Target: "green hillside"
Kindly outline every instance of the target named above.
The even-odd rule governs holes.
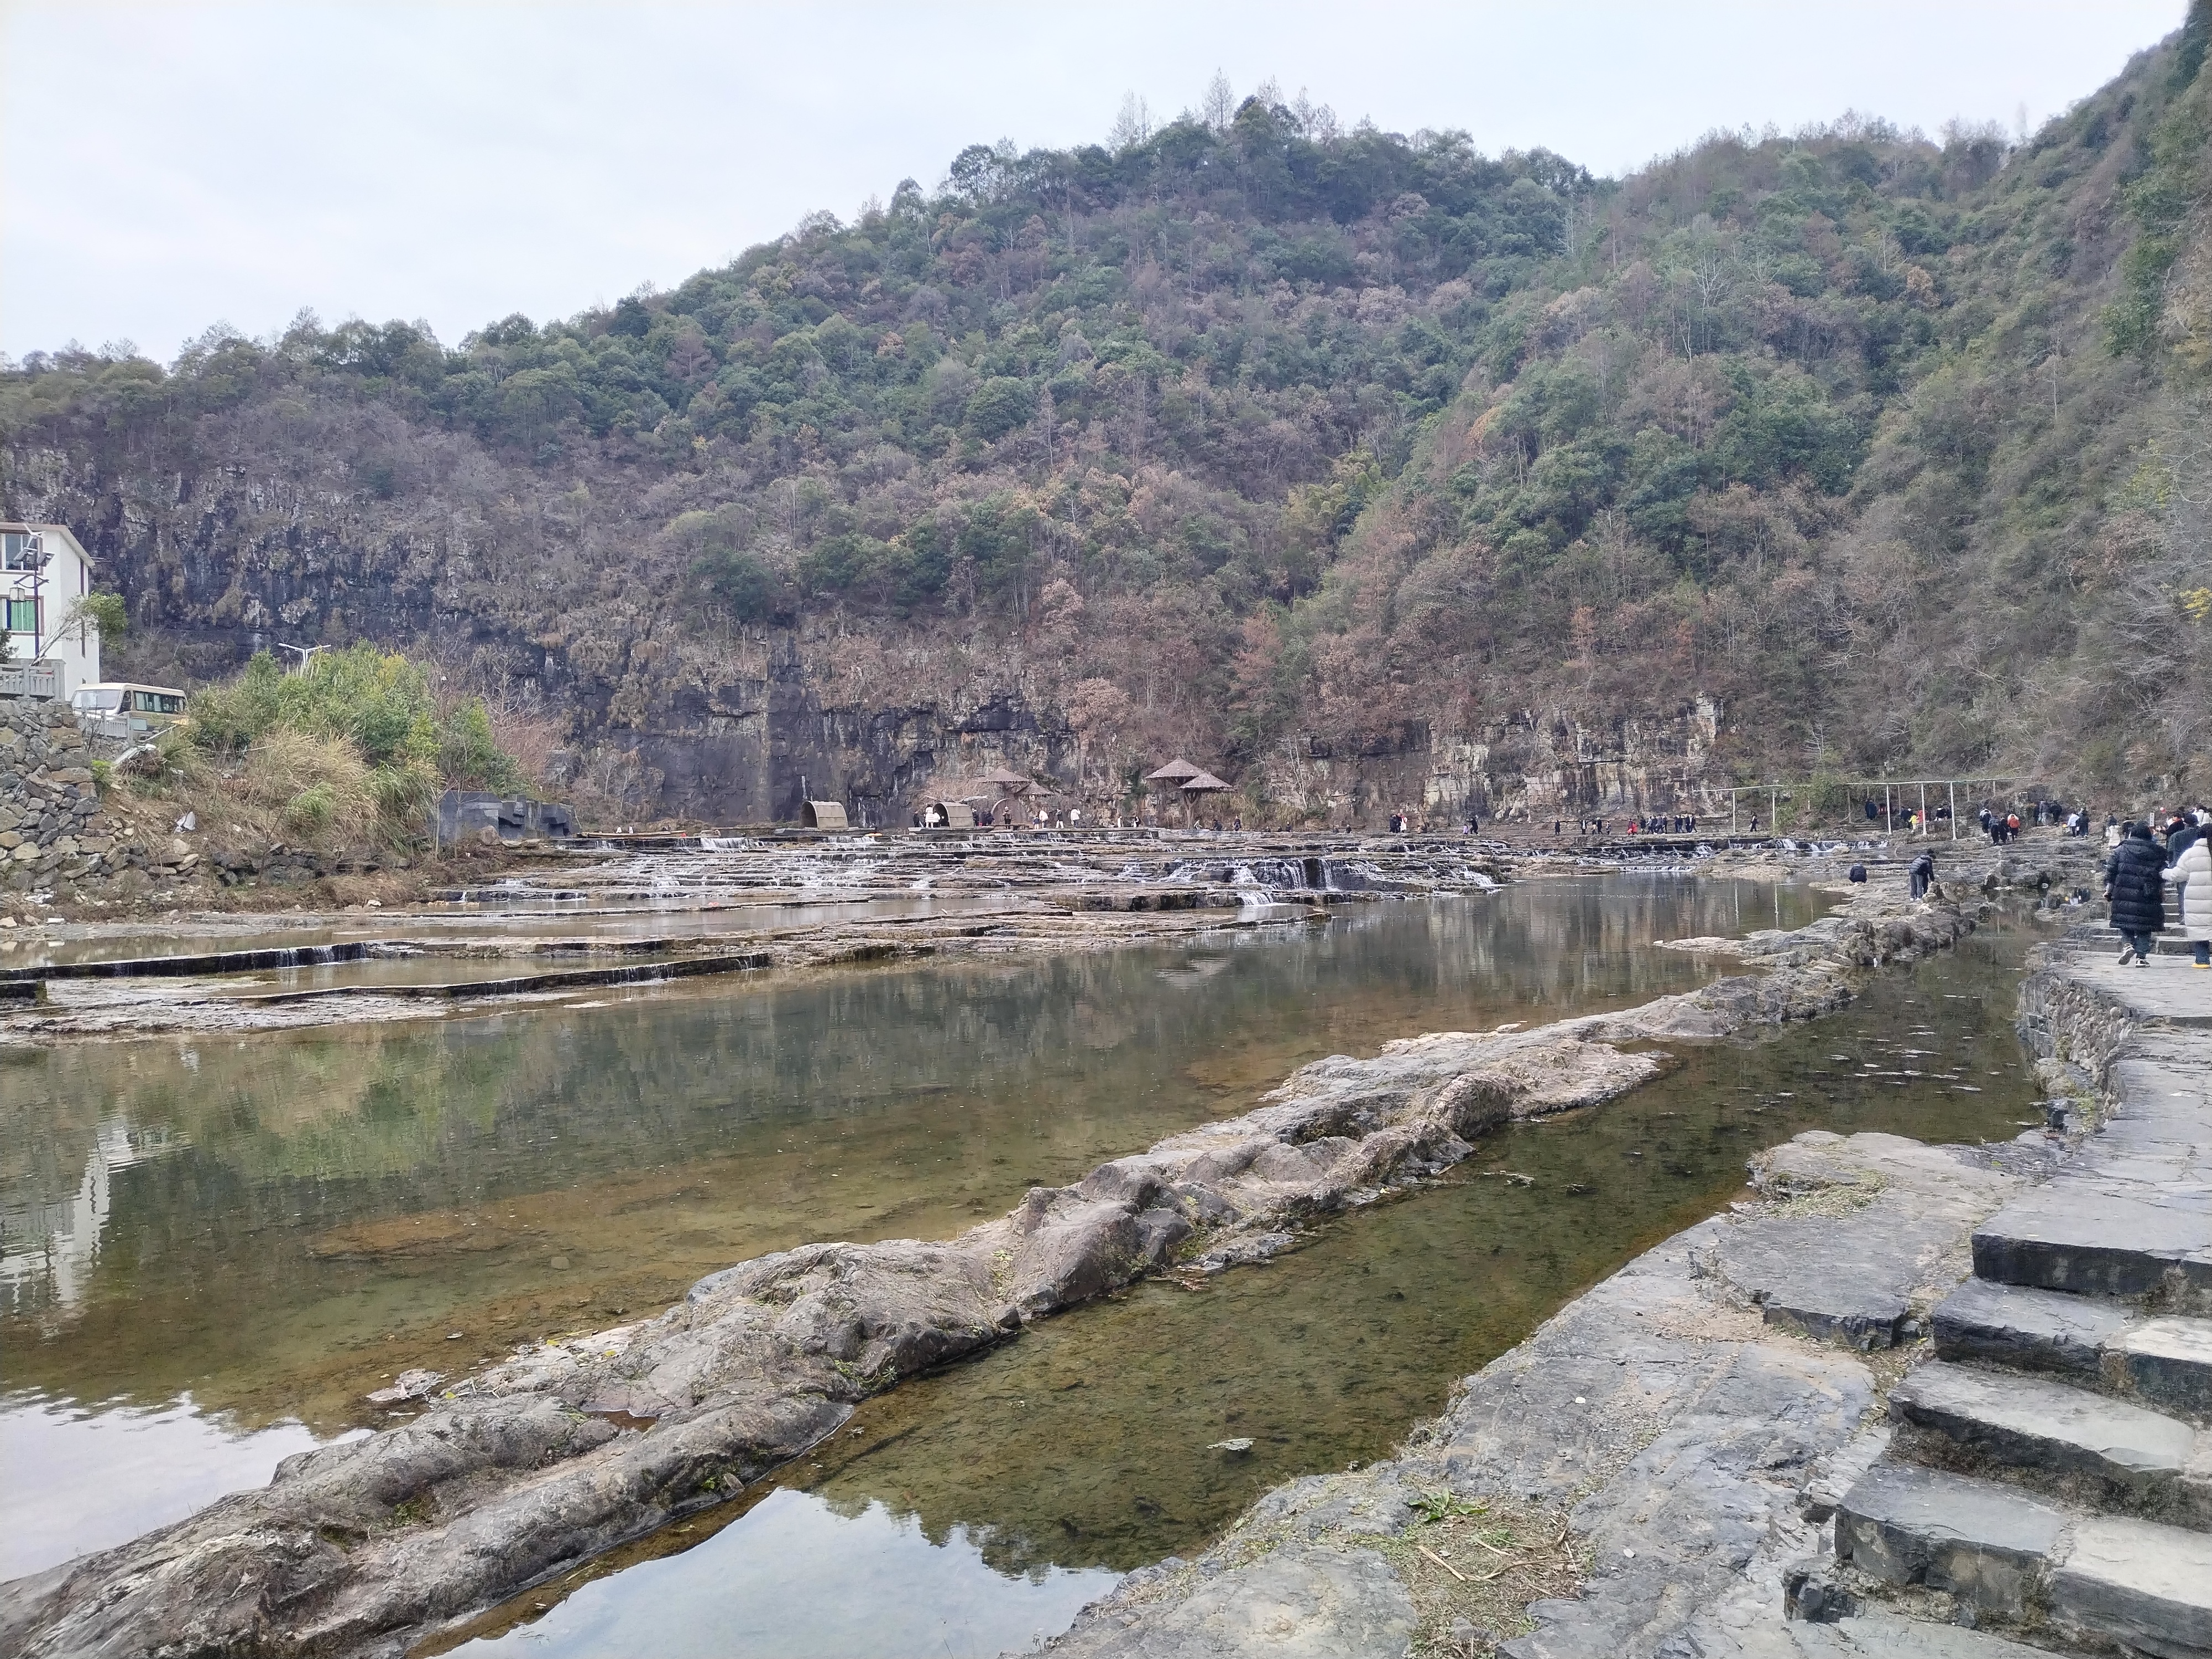
[[[1674,721],[1700,696],[1725,710],[1720,759],[1741,775],[1980,768],[2035,773],[2069,790],[2209,787],[2212,592],[2203,514],[2212,485],[2203,390],[2212,362],[2206,0],[2181,33],[2017,148],[1992,129],[1923,137],[1863,118],[1789,137],[1721,134],[1617,182],[1544,152],[1485,158],[1456,133],[1397,136],[1256,95],[1216,124],[1189,116],[1109,148],[964,150],[933,193],[907,181],[848,226],[822,214],[724,268],[560,322],[509,317],[448,348],[411,325],[301,322],[270,343],[213,331],[170,366],[71,351],[40,355],[0,375],[0,509],[71,521],[129,600],[143,672],[211,675],[269,635],[422,644],[490,695],[552,710],[577,748],[708,718],[731,676],[804,681],[815,704],[863,721],[921,706],[1019,704],[1096,770],[1175,747],[1258,778],[1278,755],[1378,753],[1487,732],[1492,772],[1510,773],[1516,731]],[[651,790],[639,761],[609,786]]]

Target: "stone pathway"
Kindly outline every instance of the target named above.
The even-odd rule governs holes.
[[[2075,992],[2125,1014],[2132,1024],[2104,1067],[2110,1114],[2048,1180],[2018,1194],[1973,1231],[1974,1275],[1934,1310],[1934,1358],[1889,1391],[1893,1438],[1837,1506],[1831,1555],[1801,1563],[1790,1577],[1791,1610],[1852,1629],[1870,1610],[2004,1630],[2041,1646],[2147,1653],[2172,1659],[2212,1653],[2212,984],[2173,957],[2126,969],[2085,945],[2065,951],[2050,970]],[[2063,1018],[2046,1037],[2062,1044],[2069,1034]]]

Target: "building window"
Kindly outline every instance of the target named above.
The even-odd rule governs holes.
[[[31,557],[32,535],[26,532],[0,532],[0,568],[9,571],[24,571],[33,568]]]
[[[7,629],[12,633],[34,634],[40,632],[39,621],[40,601],[35,598],[9,598],[6,601]]]

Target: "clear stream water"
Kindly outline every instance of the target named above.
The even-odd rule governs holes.
[[[209,1496],[210,1425],[230,1439],[232,1486],[254,1484],[303,1438],[374,1421],[359,1396],[408,1365],[458,1371],[514,1341],[662,1306],[701,1272],[811,1238],[942,1235],[1179,1127],[1241,1109],[1304,1060],[1423,1030],[1484,1028],[1632,1004],[1701,982],[1725,965],[1650,947],[1656,939],[1801,924],[1820,906],[1807,892],[1668,878],[1608,878],[1522,885],[1484,900],[1359,907],[1322,927],[1224,933],[1181,946],[644,992],[433,1025],[60,1048],[0,1062],[0,1457],[34,1446],[40,1478],[0,1492],[1,1577],[181,1515]],[[992,1652],[1059,1627],[1121,1570],[1200,1544],[1270,1483],[1383,1452],[1447,1388],[1638,1248],[1710,1211],[1739,1185],[1747,1154],[1811,1124],[1971,1139],[2011,1134],[2034,1093],[2009,1029],[2013,948],[1985,934],[1950,963],[1886,978],[1853,1010],[1762,1043],[1698,1050],[1670,1077],[1605,1109],[1497,1137],[1457,1180],[1331,1227],[1307,1250],[1192,1293],[1162,1285],[1040,1326],[1000,1352],[872,1402],[815,1465],[491,1620],[486,1639],[535,1652],[605,1652],[610,1620],[668,1653]],[[1203,1448],[1234,1434],[1257,1443],[1234,1462]],[[190,1481],[161,1475],[165,1434]],[[1480,1173],[1495,1167],[1535,1175],[1527,1188]],[[822,1597],[787,1593],[818,1570]]]

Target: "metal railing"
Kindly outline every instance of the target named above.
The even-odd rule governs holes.
[[[2021,777],[1986,773],[1942,778],[1881,779],[1825,779],[1798,782],[1768,782],[1731,787],[1729,791],[1730,832],[1736,830],[1741,796],[1749,796],[1755,809],[1761,796],[1766,797],[1768,831],[1772,834],[1778,825],[1783,803],[1812,797],[1816,810],[1825,797],[1841,791],[1848,801],[1878,801],[1875,819],[1886,833],[1895,831],[1900,816],[1916,810],[1916,801],[1906,792],[1917,791],[1917,809],[1923,834],[1937,823],[1945,826],[1951,840],[1959,839],[1959,798],[1962,788],[1967,793],[1970,813],[1975,794],[2002,796],[2005,787],[2030,781]]]

